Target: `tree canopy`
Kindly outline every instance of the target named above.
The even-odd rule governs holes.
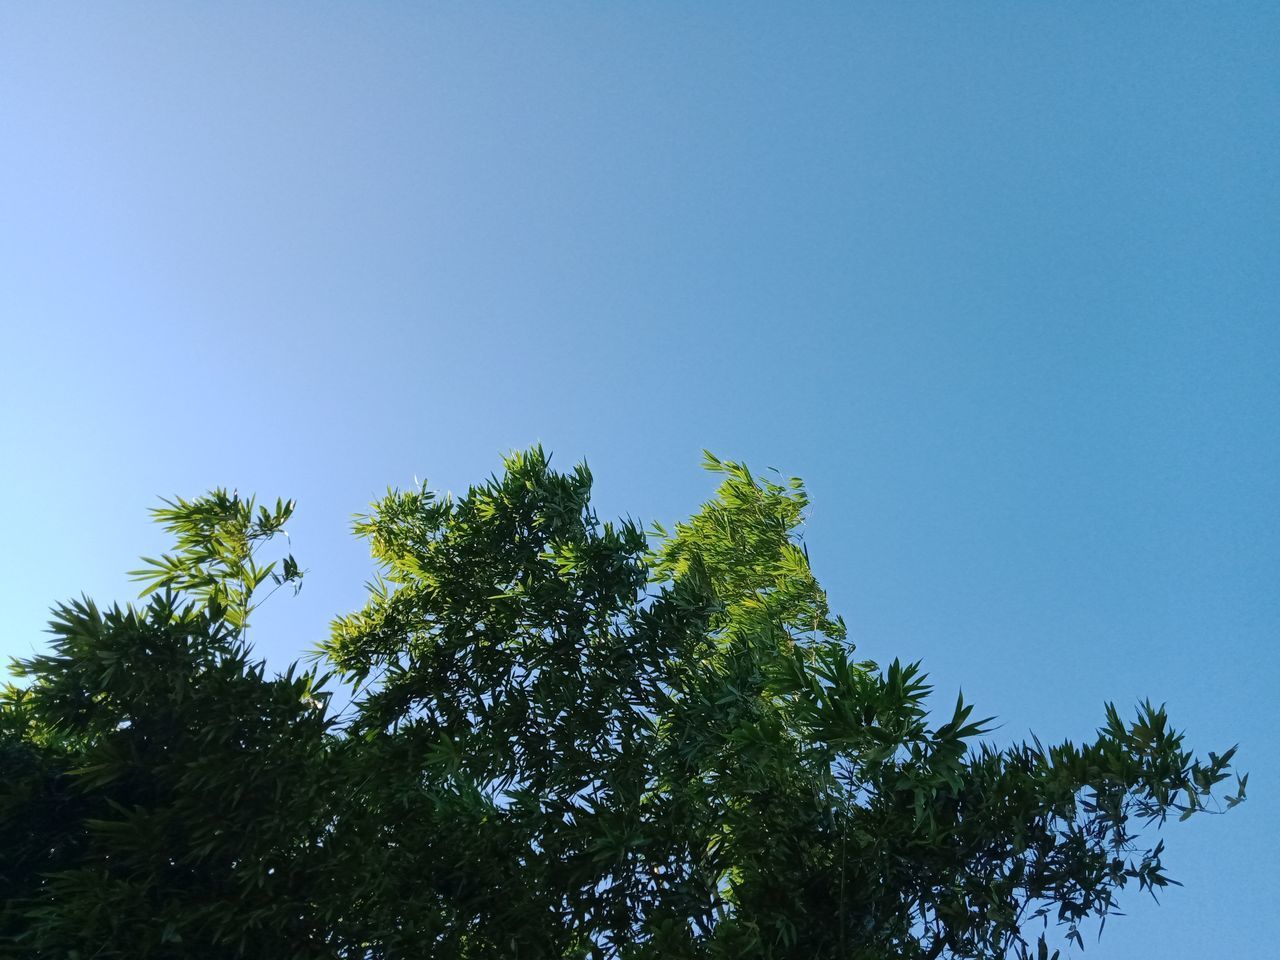
[[[176,545],[139,571],[146,603],[102,608],[86,597],[55,607],[50,651],[15,663],[0,703],[0,956],[83,958],[707,958],[1039,958],[1053,956],[1053,925],[1078,942],[1088,919],[1106,920],[1126,887],[1155,892],[1167,885],[1158,827],[1243,800],[1244,777],[1223,797],[1234,749],[1195,759],[1161,708],[1145,702],[1128,721],[1110,704],[1092,743],[994,745],[968,703],[933,710],[920,664],[860,661],[813,573],[798,531],[808,502],[801,482],[759,478],[741,464],[707,458],[722,482],[713,500],[672,530],[598,518],[585,465],[559,473],[539,448],[506,458],[503,472],[454,499],[423,488],[389,492],[355,523],[378,564],[365,607],[339,619],[309,665],[271,674],[247,642],[252,611],[266,590],[301,583],[302,570],[290,555],[268,564],[260,554],[293,513],[291,501],[267,507],[222,490],[156,510]]]

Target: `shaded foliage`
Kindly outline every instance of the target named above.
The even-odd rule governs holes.
[[[55,609],[51,652],[18,663],[0,702],[0,955],[28,957],[671,958],[1048,958],[1048,922],[1079,941],[1082,921],[1114,912],[1119,890],[1163,888],[1162,843],[1143,842],[1143,828],[1204,811],[1229,773],[1232,751],[1195,760],[1160,709],[1144,703],[1130,722],[1109,706],[1095,742],[990,746],[968,704],[935,718],[919,664],[859,662],[796,537],[808,501],[801,483],[758,479],[740,464],[707,459],[723,480],[715,499],[671,531],[601,521],[590,507],[591,476],[584,466],[559,474],[539,449],[507,458],[504,472],[456,499],[423,489],[389,493],[355,524],[379,566],[365,608],[339,619],[317,655],[346,682],[347,706],[330,709],[327,677],[295,668],[273,677],[253,658],[245,635],[259,588],[300,581],[293,557],[265,565],[254,558],[292,514],[291,502],[269,511],[224,490],[157,510],[177,545],[141,571],[149,603],[101,611],[87,598]]]

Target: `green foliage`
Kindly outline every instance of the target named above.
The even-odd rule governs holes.
[[[259,565],[254,555],[289,519],[292,502],[268,511],[221,491],[156,510],[177,546],[142,572],[148,605],[102,612],[88,599],[55,609],[52,652],[14,665],[20,679],[0,696],[0,954],[18,957],[677,958],[1050,958],[1044,925],[1053,920],[1078,942],[1084,920],[1109,915],[1128,884],[1154,892],[1167,885],[1162,842],[1143,841],[1143,829],[1217,808],[1213,793],[1230,775],[1231,750],[1199,762],[1151,703],[1126,722],[1110,705],[1094,743],[990,745],[967,703],[935,716],[919,664],[859,662],[816,579],[798,533],[808,501],[801,483],[761,480],[740,464],[707,458],[722,482],[716,497],[674,531],[601,521],[590,506],[591,477],[584,465],[559,474],[539,448],[507,458],[504,472],[456,499],[423,489],[389,493],[355,524],[379,567],[364,609],[339,619],[318,654],[347,682],[348,706],[331,712],[325,677],[295,669],[270,678],[244,639],[259,587],[298,581],[296,561]]]
[[[278,587],[287,582],[300,589],[302,573],[291,554],[280,560],[281,573],[276,572],[277,560],[261,566],[254,560],[259,548],[281,532],[294,511],[295,502],[276,499],[274,510],[256,506],[254,498],[244,500],[219,488],[192,502],[179,498],[162,501],[165,505],[152,511],[153,518],[175,537],[175,553],[162,555],[159,559],[143,557],[144,567],[131,573],[132,578],[145,584],[141,596],[145,597],[161,589],[173,590],[207,608],[212,618],[223,620],[236,632],[244,628],[254,607],[252,596],[268,578]]]

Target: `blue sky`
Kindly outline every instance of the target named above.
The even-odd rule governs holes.
[[[1277,628],[1280,308],[1280,8],[1274,4],[119,4],[0,5],[0,450],[0,521],[10,546],[0,564],[0,654],[22,655],[39,646],[48,605],[84,590],[101,600],[133,596],[123,572],[163,542],[145,518],[156,497],[222,485],[299,499],[293,549],[311,573],[298,599],[275,598],[256,628],[261,651],[280,665],[313,646],[332,616],[358,606],[370,563],[348,520],[383,489],[422,478],[456,491],[492,472],[502,452],[541,441],[566,466],[585,456],[596,474],[601,512],[672,521],[696,507],[713,485],[698,468],[701,448],[806,477],[816,502],[806,534],[817,570],[866,657],[923,659],[947,701],[957,689],[1003,720],[1002,736],[1087,737],[1107,701],[1162,700],[1202,750],[1239,742],[1253,797],[1235,813],[1170,828],[1171,871],[1187,883],[1157,906],[1133,894],[1089,957],[1269,956],[1280,933],[1277,917]]]

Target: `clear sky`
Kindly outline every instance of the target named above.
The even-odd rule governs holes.
[[[1162,700],[1202,750],[1239,742],[1253,797],[1233,814],[1170,827],[1171,872],[1188,883],[1157,907],[1134,892],[1088,957],[1268,957],[1280,939],[1278,713],[1280,389],[1280,4],[1262,3],[495,4],[7,3],[0,5],[0,525],[0,654],[26,654],[40,644],[47,606],[85,590],[102,601],[134,594],[122,572],[163,542],[145,518],[156,497],[222,485],[300,501],[292,545],[310,575],[298,599],[276,598],[258,622],[259,649],[278,665],[312,647],[333,615],[358,606],[370,565],[348,519],[383,489],[422,478],[456,491],[492,472],[502,452],[541,441],[565,467],[585,456],[596,474],[601,512],[670,521],[696,508],[713,484],[698,468],[701,448],[807,478],[816,503],[806,534],[816,568],[866,657],[924,659],[946,701],[958,689],[1004,721],[1001,736],[1087,737],[1107,701]]]

